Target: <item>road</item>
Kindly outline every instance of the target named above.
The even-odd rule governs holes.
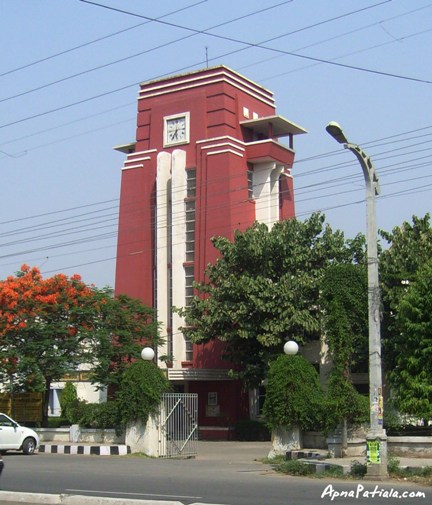
[[[215,454],[211,454],[211,442],[208,451],[194,459],[178,460],[153,459],[133,456],[124,457],[82,456],[43,454],[28,457],[17,454],[7,454],[4,459],[6,464],[1,483],[3,490],[32,492],[78,494],[107,497],[180,501],[187,505],[194,503],[206,503],[236,505],[295,505],[323,503],[335,502],[346,503],[370,502],[379,505],[398,503],[409,504],[432,503],[432,489],[409,483],[379,483],[375,496],[365,496],[365,491],[374,491],[375,484],[350,481],[330,480],[291,477],[274,473],[269,466],[255,460],[248,454],[240,455],[224,454],[224,447],[215,442]],[[384,489],[402,492],[425,492],[425,498],[398,499],[379,495]],[[352,498],[341,498],[331,494],[330,484],[336,493],[344,490],[353,494]],[[264,456],[263,451],[259,451],[259,456]],[[326,489],[327,495],[321,497]],[[363,492],[358,486],[364,486]]]

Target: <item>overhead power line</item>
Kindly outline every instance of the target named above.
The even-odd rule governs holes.
[[[408,76],[375,70],[357,66],[340,63],[333,61],[292,52],[263,45],[264,43],[280,38],[280,35],[262,43],[254,43],[223,35],[215,34],[207,30],[200,30],[181,25],[160,20],[147,16],[116,8],[88,0],[79,0],[83,2],[103,8],[153,21],[164,25],[184,30],[198,34],[205,35],[224,40],[237,43],[251,47],[263,49],[304,59],[321,63],[347,68],[353,70],[375,74],[395,78],[428,84],[432,84],[432,81]],[[386,0],[367,8],[375,7],[390,2],[391,0]]]
[[[80,1],[100,7],[125,13],[146,19],[153,22],[165,24],[193,32],[193,34],[150,49],[145,52],[148,52],[172,44],[198,34],[203,34],[218,38],[227,40],[245,45],[249,48],[254,47],[264,49],[285,55],[288,55],[356,70],[407,80],[432,84],[432,81],[426,80],[368,69],[362,67],[352,66],[312,57],[263,45],[268,42],[291,34],[292,32],[277,36],[260,43],[252,43],[212,33],[208,30],[214,29],[218,27],[238,20],[240,17],[203,30],[192,29],[184,26],[166,22],[159,19],[124,11],[86,0],[80,0]],[[98,99],[127,89],[139,85],[140,81],[112,90],[46,111],[1,125],[0,129],[60,111]],[[200,61],[163,74],[147,78],[151,80],[157,79],[169,74],[178,73],[192,68],[204,62]],[[329,22],[335,19],[356,13],[365,9],[360,9],[319,23]],[[232,51],[211,59],[210,61],[233,54],[246,48],[237,50]],[[276,6],[271,6],[256,12],[241,16],[241,18],[247,17]],[[386,0],[368,7],[371,8],[393,0]],[[277,7],[282,4],[276,4]]]
[[[150,23],[152,21],[146,21],[135,25],[109,34],[73,47],[48,56],[2,73],[0,75],[2,77],[39,64],[75,51],[121,34],[135,29]],[[202,0],[195,3],[173,11],[158,17],[158,20],[186,10],[206,2],[209,0]]]
[[[128,56],[88,69],[42,85],[20,93],[1,99],[0,98],[0,103],[24,96],[41,90],[77,77],[79,77],[95,71],[103,69],[108,67],[143,55],[168,46],[196,35],[196,33],[174,40]],[[288,3],[290,3],[294,0],[284,0],[286,1],[270,6],[266,7],[254,12],[243,15],[208,28],[208,30],[214,29],[262,13]],[[160,21],[163,18],[171,14],[170,14],[149,20],[141,24],[147,24],[155,21],[156,20]]]

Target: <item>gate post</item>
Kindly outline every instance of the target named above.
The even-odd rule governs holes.
[[[126,428],[126,434],[125,441],[126,445],[130,447],[132,453],[143,453],[148,456],[153,457],[159,457],[159,441],[158,416],[150,415],[146,424],[139,421],[133,424],[129,423]]]

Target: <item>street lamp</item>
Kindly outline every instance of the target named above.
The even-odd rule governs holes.
[[[144,347],[141,352],[141,358],[146,361],[152,361],[155,355],[155,354],[154,350],[150,347]]]
[[[367,262],[368,274],[368,305],[369,345],[369,380],[370,402],[370,429],[367,436],[368,456],[368,468],[366,478],[372,480],[383,480],[388,477],[387,462],[387,437],[383,425],[383,405],[381,351],[380,322],[380,298],[378,272],[377,237],[376,213],[375,208],[375,198],[379,193],[379,180],[370,158],[358,145],[350,143],[338,123],[331,121],[326,128],[327,132],[339,143],[344,144],[344,148],[352,151],[359,161],[362,169],[366,185]]]
[[[288,341],[284,344],[283,349],[285,354],[288,355],[296,355],[298,352],[299,347],[297,343],[294,341]]]

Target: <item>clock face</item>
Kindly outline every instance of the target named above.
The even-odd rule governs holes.
[[[167,121],[167,138],[169,142],[175,142],[182,141],[186,140],[186,117],[181,117],[177,119],[172,119]]]
[[[164,132],[164,146],[167,146],[179,144],[184,144],[189,142],[189,113],[184,113],[179,115],[166,117],[165,119]]]

